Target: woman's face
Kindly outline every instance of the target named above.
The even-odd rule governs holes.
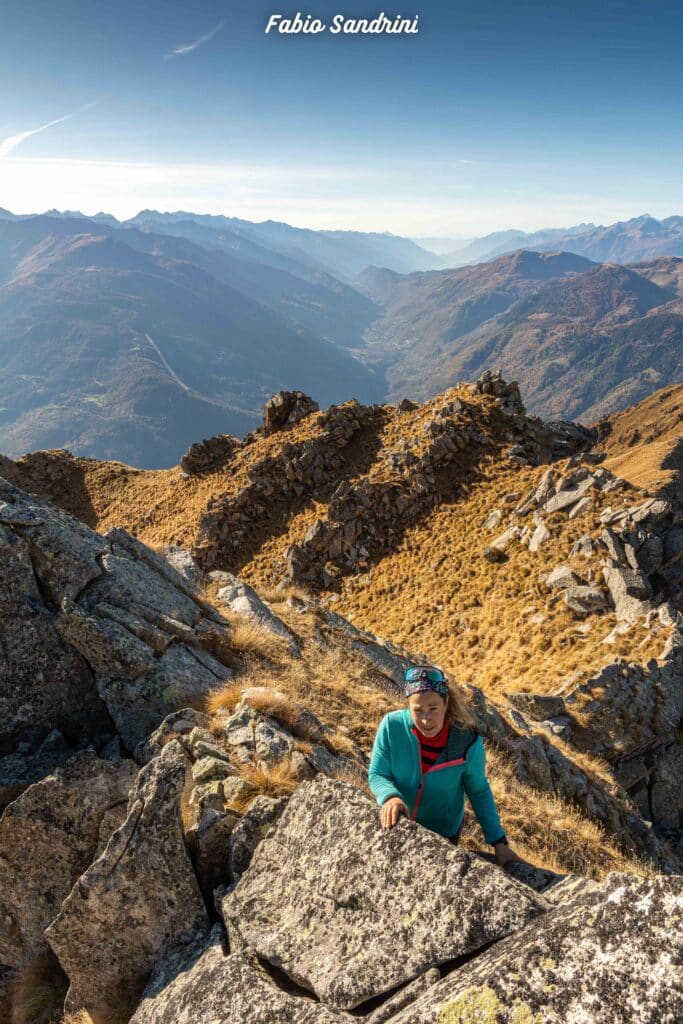
[[[408,699],[408,706],[415,726],[426,736],[433,736],[439,733],[443,727],[445,720],[447,704],[446,699],[434,691],[425,691],[411,695]]]

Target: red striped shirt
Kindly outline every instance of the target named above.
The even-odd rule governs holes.
[[[421,770],[423,774],[433,766],[447,745],[449,725],[446,721],[441,731],[433,737],[424,736],[417,727],[413,725],[412,731],[417,737],[419,742],[421,755]]]

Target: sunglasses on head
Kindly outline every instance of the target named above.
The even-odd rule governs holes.
[[[405,677],[405,682],[412,682],[422,680],[427,680],[431,682],[440,683],[446,682],[444,675],[439,669],[417,667],[406,670]]]

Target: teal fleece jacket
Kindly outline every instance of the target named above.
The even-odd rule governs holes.
[[[424,826],[448,838],[458,834],[464,815],[464,797],[466,793],[488,843],[493,843],[504,836],[493,794],[486,776],[483,738],[473,729],[449,725],[447,748],[432,767],[422,774],[418,737],[412,732],[413,722],[408,708],[388,713],[381,721],[373,745],[368,772],[370,788],[380,806],[391,797],[400,797],[407,806],[410,816]]]

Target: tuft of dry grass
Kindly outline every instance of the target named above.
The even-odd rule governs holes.
[[[256,795],[263,795],[271,797],[291,796],[301,780],[297,773],[290,757],[285,757],[268,765],[261,761],[256,764],[242,764],[239,768],[240,775],[252,788],[230,802],[229,807],[241,814],[245,812],[251,802]]]
[[[14,972],[10,987],[10,1024],[55,1024],[60,1018],[68,986],[68,980],[52,951],[46,951],[23,965]]]
[[[93,1020],[85,1010],[81,1010],[74,1013],[71,1013],[61,1018],[59,1024],[94,1024]]]
[[[292,658],[288,643],[282,638],[272,633],[258,623],[245,618],[235,621],[230,634],[230,643],[232,652],[240,655],[244,658],[253,658],[266,660],[276,664],[281,664]]]

